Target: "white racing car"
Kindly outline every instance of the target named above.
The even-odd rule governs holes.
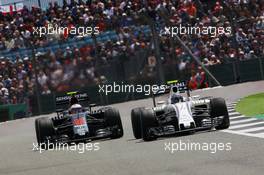
[[[166,103],[164,102],[159,102],[160,106],[156,107],[155,96],[153,96],[154,107],[150,108],[140,107],[141,108],[136,108],[131,111],[131,118],[133,130],[134,135],[136,139],[141,139],[141,138],[145,141],[149,141],[157,139],[158,137],[176,135],[181,132],[187,132],[194,133],[195,131],[217,129],[217,130],[226,129],[230,126],[229,116],[226,104],[224,98],[215,98],[209,97],[205,98],[193,97],[190,96],[190,92],[183,82],[178,84],[175,80],[170,83],[170,95]],[[186,98],[180,95],[180,94],[187,91],[187,96]]]

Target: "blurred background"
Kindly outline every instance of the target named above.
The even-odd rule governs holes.
[[[91,102],[104,105],[142,98],[145,98],[144,94],[133,94],[129,93],[111,94],[107,96],[98,93],[98,85],[116,82],[127,84],[161,84],[171,79],[189,80],[189,88],[196,89],[216,86],[217,84],[206,74],[204,70],[182,45],[184,44],[191,50],[193,54],[215,77],[223,85],[264,79],[264,0],[226,0],[222,1],[210,0],[97,0],[10,0],[0,0],[0,121],[54,112],[55,108],[55,97],[68,91],[77,90],[81,92],[88,92]],[[175,37],[160,34],[165,26],[180,26],[187,26],[206,27],[210,26],[221,27],[231,27],[232,34],[219,34],[214,37],[207,35],[194,34],[178,35],[182,43]],[[39,37],[33,33],[35,27],[47,27],[48,25],[66,27],[99,27],[100,35],[77,36],[68,33],[58,34],[51,34]]]

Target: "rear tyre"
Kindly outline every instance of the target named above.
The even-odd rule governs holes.
[[[104,113],[105,121],[106,121],[106,125],[109,127],[113,127],[111,138],[113,139],[120,138],[123,136],[123,128],[120,115],[119,111],[117,109],[109,107],[109,108],[106,109]]]
[[[230,124],[229,116],[226,104],[224,99],[222,98],[214,98],[210,100],[211,111],[210,114],[212,118],[217,118],[215,117],[223,116],[223,118],[222,123],[215,127],[218,130],[226,129],[229,128]]]
[[[154,111],[151,109],[146,109],[142,111],[142,137],[144,141],[149,141],[156,140],[157,138],[157,137],[153,132],[151,129],[151,128],[156,127],[158,127],[158,122],[155,115]]]
[[[145,109],[143,108],[136,108],[132,110],[131,113],[131,120],[133,131],[134,136],[137,140],[138,139],[142,138],[142,126],[141,128],[142,122],[141,124],[142,111]]]
[[[52,120],[49,118],[45,117],[43,118],[39,118],[35,120],[35,126],[37,141],[39,146],[45,146],[46,150],[47,148],[47,144],[48,138],[53,136],[55,133],[55,131]]]

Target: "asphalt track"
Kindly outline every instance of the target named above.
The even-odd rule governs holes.
[[[160,139],[152,142],[143,142],[139,140],[134,140],[131,127],[130,118],[130,110],[135,107],[152,105],[151,99],[147,99],[112,105],[119,109],[121,114],[125,133],[124,137],[120,139],[103,141],[99,142],[100,147],[100,151],[87,151],[82,154],[77,151],[46,151],[42,153],[32,150],[34,141],[36,143],[34,127],[34,118],[14,121],[0,124],[0,174],[25,175],[63,175],[61,174],[72,175],[84,174],[93,175],[122,175],[129,174],[134,175],[138,174],[149,175],[215,175],[263,175],[264,169],[264,139],[245,136],[216,131],[202,133],[198,133],[191,135],[169,138]],[[244,96],[264,91],[264,81],[259,81],[202,91],[198,91],[193,93],[203,96],[211,96],[211,95],[224,97],[229,102],[233,102]],[[231,151],[218,151],[214,154],[209,151],[176,151],[173,153],[165,150],[165,143],[172,143],[187,142],[209,143],[231,143]]]

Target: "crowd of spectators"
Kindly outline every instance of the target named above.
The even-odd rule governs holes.
[[[34,85],[31,79],[30,80],[31,69],[30,64],[27,64],[27,61],[22,62],[12,63],[11,61],[4,59],[2,59],[0,65],[0,104],[11,104],[24,103],[28,103],[28,97],[32,96],[33,94],[33,85]]]
[[[218,34],[214,37],[199,34],[185,35],[180,35],[181,39],[206,66],[250,59],[264,56],[264,0],[231,0],[219,1],[213,0],[209,2],[204,0],[114,0],[106,1],[102,0],[84,1],[80,0],[76,1],[71,0],[68,4],[65,0],[62,7],[55,2],[50,4],[49,8],[45,10],[34,7],[30,9],[24,7],[21,11],[10,14],[0,14],[0,53],[7,50],[12,52],[25,48],[30,48],[30,43],[37,47],[45,47],[55,42],[59,44],[64,43],[73,38],[78,40],[79,36],[67,34],[51,34],[40,37],[33,34],[34,28],[46,26],[76,27],[87,26],[99,27],[100,32],[114,30],[118,36],[118,39],[92,45],[85,44],[81,47],[69,47],[65,50],[59,49],[38,54],[36,58],[36,72],[32,68],[33,62],[31,57],[22,58],[18,55],[16,59],[12,61],[7,58],[1,58],[0,73],[0,89],[1,103],[20,103],[25,101],[27,97],[33,94],[36,73],[38,82],[42,94],[49,94],[53,90],[64,91],[75,85],[85,85],[99,83],[108,76],[99,74],[97,70],[97,66],[108,66],[115,57],[122,59],[127,58],[138,50],[154,49],[152,42],[152,34],[148,35],[143,32],[134,33],[132,26],[137,27],[148,24],[142,18],[142,14],[146,15],[161,27],[169,25],[200,26],[232,27],[232,34]],[[187,70],[193,75],[199,74],[198,66],[188,55],[181,46],[168,36],[161,35],[159,37],[163,64],[174,64],[180,72]],[[155,69],[156,59],[153,54],[145,63],[151,73]],[[163,20],[160,12],[166,15],[170,21]]]
[[[185,3],[180,4],[176,7],[170,4],[170,8],[165,8],[169,11],[170,17],[170,21],[173,26],[181,25],[183,26],[206,27],[212,26],[225,28],[231,27],[232,31],[231,33],[217,34],[214,38],[207,34],[180,35],[181,39],[206,66],[225,63],[229,63],[235,61],[241,61],[256,58],[260,58],[264,56],[264,1],[253,0],[249,1],[245,0],[227,0],[225,1],[211,1],[212,3],[204,3],[208,1],[193,1],[197,3],[192,3],[189,1],[185,1]],[[176,54],[178,65],[180,70],[184,70],[188,65],[193,71],[193,62],[184,50],[178,45],[176,45],[176,49],[172,51],[169,43],[170,37],[166,36],[163,36],[162,41],[164,43],[162,49],[167,53]],[[197,69],[198,66],[194,67]]]

